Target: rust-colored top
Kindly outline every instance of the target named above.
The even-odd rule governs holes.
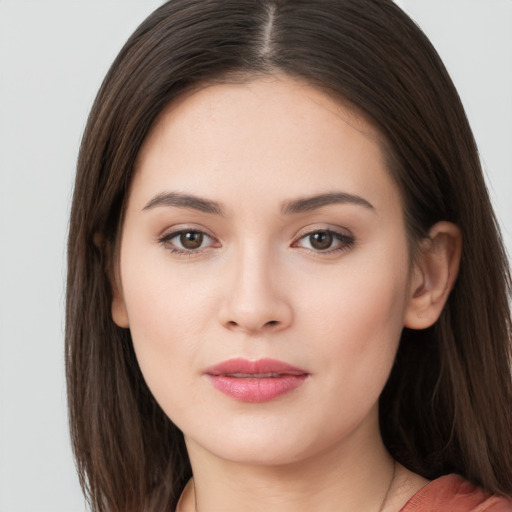
[[[429,483],[413,496],[401,510],[401,512],[512,512],[512,501],[504,498],[493,495],[475,486],[458,475],[452,474],[444,476]]]

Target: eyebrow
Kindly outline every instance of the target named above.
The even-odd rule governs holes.
[[[197,210],[204,213],[224,216],[225,214],[223,208],[218,202],[183,193],[175,192],[164,192],[155,196],[144,206],[143,211],[152,209],[156,207],[174,207],[192,209]]]
[[[375,207],[365,199],[357,195],[339,192],[321,194],[289,201],[284,203],[281,209],[282,214],[287,215],[301,213],[318,209],[322,207],[337,204],[354,204],[370,210],[375,211]],[[225,216],[225,211],[221,204],[215,201],[188,194],[177,192],[163,192],[155,196],[144,206],[143,211],[149,210],[158,207],[173,207],[197,210],[204,213]]]
[[[327,193],[299,199],[287,202],[282,206],[282,214],[295,214],[314,210],[326,206],[334,204],[354,204],[375,211],[375,207],[365,199],[357,195],[339,192],[332,193]]]

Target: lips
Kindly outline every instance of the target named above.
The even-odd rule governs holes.
[[[240,401],[258,403],[272,400],[292,391],[302,385],[308,376],[308,372],[278,360],[268,359],[262,359],[255,361],[251,361],[243,359],[232,359],[210,367],[204,371],[214,388],[228,396]]]

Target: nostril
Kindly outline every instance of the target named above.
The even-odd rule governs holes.
[[[278,321],[272,320],[273,321],[269,321],[264,325],[269,326],[274,326],[278,324]]]

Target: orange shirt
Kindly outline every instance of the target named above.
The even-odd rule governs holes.
[[[410,499],[400,512],[512,512],[512,501],[504,498],[493,495],[475,486],[458,475],[453,474],[444,476],[429,483]]]

